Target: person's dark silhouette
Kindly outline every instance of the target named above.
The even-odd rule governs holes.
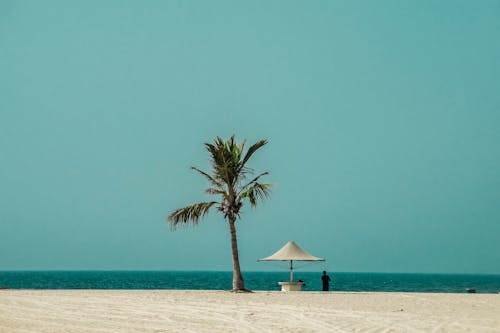
[[[322,280],[322,290],[325,291],[329,291],[329,283],[331,280],[329,276],[327,275],[326,271],[323,271],[323,274],[321,278]]]

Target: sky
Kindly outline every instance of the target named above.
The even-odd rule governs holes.
[[[268,181],[274,185],[271,197],[255,209],[245,206],[241,220],[237,224],[242,271],[281,270],[272,264],[256,262],[293,239],[308,252],[327,260],[303,269],[353,272],[500,273],[500,1],[491,1],[273,1],[24,1],[4,0],[0,2],[0,270],[228,270],[232,268],[228,225],[215,210],[197,226],[170,230],[165,217],[175,209],[196,202],[210,200],[203,191],[209,184],[189,167],[210,168],[203,143],[235,134],[238,140],[268,139],[270,143],[256,153],[248,165],[258,172],[269,171]]]

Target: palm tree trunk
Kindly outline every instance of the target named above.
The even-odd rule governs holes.
[[[239,259],[236,231],[235,222],[236,218],[229,218],[229,222],[231,238],[232,257],[233,263],[233,291],[240,290],[245,290],[244,283],[240,268]]]

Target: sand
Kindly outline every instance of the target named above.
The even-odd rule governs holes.
[[[416,293],[386,293],[256,292],[248,294],[234,293],[224,291],[142,290],[0,290],[0,333],[31,332],[41,333],[74,332],[195,332],[199,333],[208,332],[500,332],[500,294],[438,294]]]

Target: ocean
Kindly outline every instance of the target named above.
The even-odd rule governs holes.
[[[232,272],[194,271],[0,271],[0,288],[29,289],[189,289],[228,290],[232,288]],[[468,287],[476,289],[477,293],[500,293],[500,275],[427,274],[366,273],[359,273],[329,272],[332,281],[330,290],[337,291],[398,292],[420,292],[465,293]],[[290,278],[288,272],[243,272],[246,288],[253,290],[281,290],[278,281],[286,281]],[[295,271],[294,280],[302,280],[307,284],[302,290],[309,291],[316,291],[321,290],[321,272],[305,272]]]

